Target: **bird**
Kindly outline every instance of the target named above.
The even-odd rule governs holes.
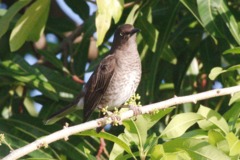
[[[83,91],[78,95],[74,101],[64,108],[51,116],[44,124],[52,124],[64,117],[68,114],[75,111],[77,109],[83,108],[83,123],[89,120],[91,115],[96,108],[100,110],[108,105],[108,110],[121,107],[136,91],[140,82],[142,73],[141,60],[138,52],[136,39],[138,31],[140,33],[140,29],[136,28],[130,24],[123,24],[116,29],[111,49],[110,50],[106,57],[102,59],[100,63],[96,68],[91,76],[88,81],[83,88]]]

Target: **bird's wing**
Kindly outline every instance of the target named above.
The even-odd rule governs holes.
[[[115,64],[116,66],[116,61],[114,55],[110,55],[106,57],[101,61],[101,62],[90,78],[85,87],[86,95],[85,93],[84,101],[84,105],[83,112],[84,116],[83,118],[84,122],[88,120],[90,116],[101,100],[114,74]]]

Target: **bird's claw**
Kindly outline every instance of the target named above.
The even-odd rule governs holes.
[[[133,105],[129,105],[130,110],[134,111],[133,112],[134,118],[135,121],[136,119],[138,118],[136,117],[142,113],[138,106]]]

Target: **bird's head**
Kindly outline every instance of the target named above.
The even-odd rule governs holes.
[[[136,34],[134,34],[140,32],[140,29],[136,28],[134,28],[134,26],[130,24],[125,24],[120,26],[119,26],[115,32],[114,37],[113,43],[116,45],[120,46],[122,45],[126,45],[130,42],[133,41],[133,43],[136,43]]]

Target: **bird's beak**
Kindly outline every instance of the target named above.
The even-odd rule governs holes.
[[[136,33],[142,31],[140,29],[136,28],[134,28],[130,33],[131,36]]]

